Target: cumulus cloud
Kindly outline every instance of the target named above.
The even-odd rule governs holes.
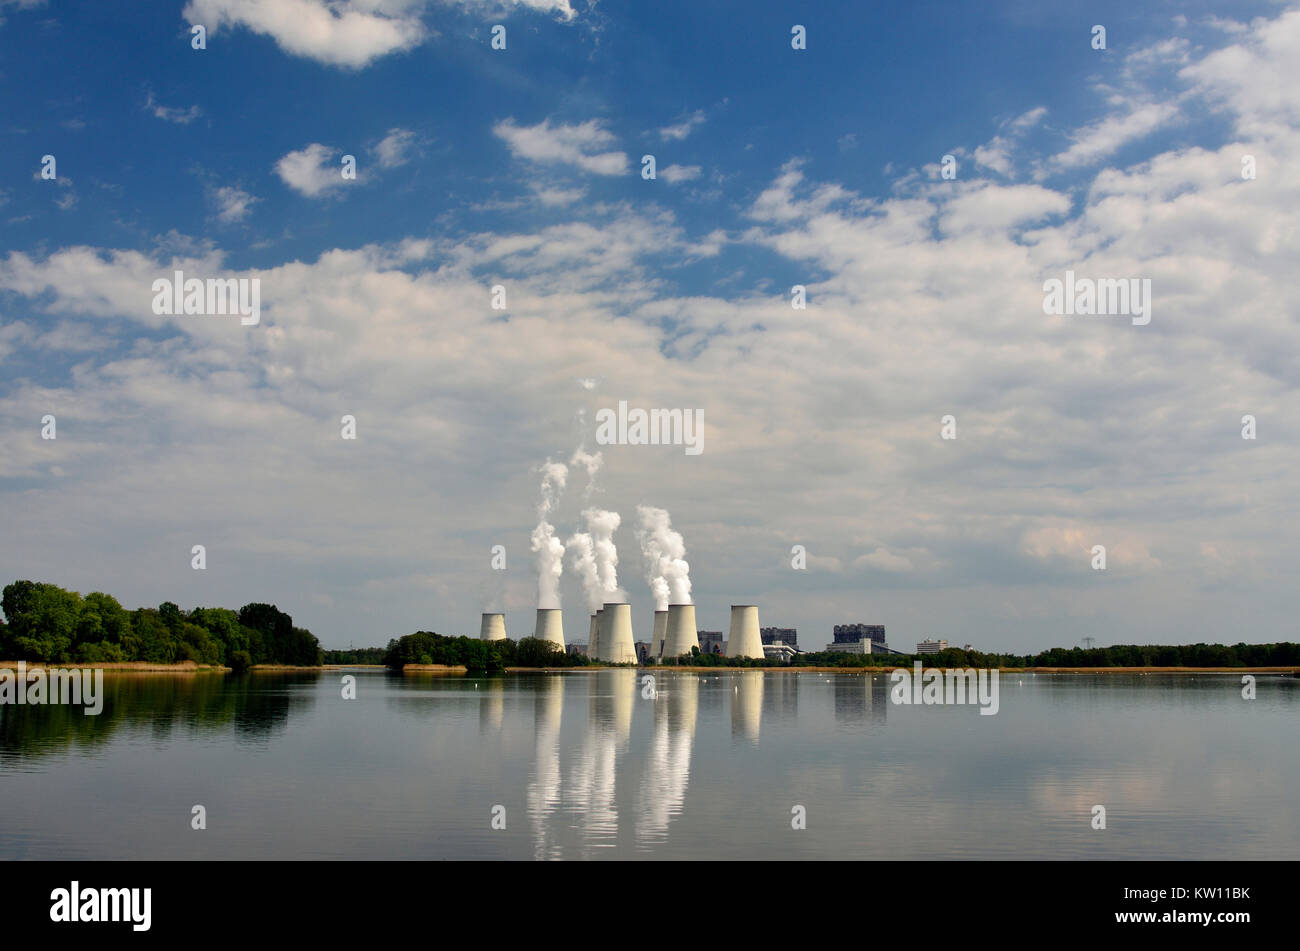
[[[701,175],[701,166],[684,166],[673,164],[660,169],[656,175],[670,184],[675,184],[696,179]]]
[[[251,194],[237,187],[231,186],[222,186],[217,188],[211,193],[217,208],[217,219],[224,224],[232,224],[244,220],[250,212],[253,205],[261,200]]]
[[[1240,179],[1241,140],[1154,150],[1119,169],[1078,163],[1071,191],[1011,181],[909,182],[883,195],[863,195],[793,162],[775,170],[738,219],[693,229],[670,212],[641,205],[556,203],[545,221],[324,251],[314,258],[232,269],[220,251],[197,245],[150,251],[75,246],[0,256],[1,317],[0,474],[10,480],[0,572],[119,592],[128,603],[278,601],[334,646],[367,629],[378,638],[419,627],[474,634],[489,546],[526,551],[537,515],[534,464],[571,437],[574,403],[704,407],[711,434],[701,457],[647,447],[609,447],[594,507],[627,512],[648,501],[665,507],[688,539],[701,627],[721,629],[734,591],[762,605],[764,623],[799,625],[801,643],[824,643],[834,622],[885,622],[895,643],[934,633],[982,647],[1037,650],[1104,629],[1116,640],[1216,640],[1238,620],[1240,600],[1206,597],[1224,586],[1249,599],[1260,638],[1283,637],[1294,621],[1293,473],[1300,464],[1300,425],[1294,418],[1300,347],[1292,297],[1298,260],[1292,209],[1300,206],[1300,128],[1280,89],[1295,67],[1300,20],[1288,13],[1223,39],[1232,44],[1171,70],[1268,164],[1269,175]],[[1087,275],[1152,278],[1157,297],[1150,326],[1044,316],[1041,283],[1069,268]],[[263,323],[152,315],[149,282],[178,266],[197,274],[261,279]],[[726,244],[809,286],[809,310],[798,312],[765,266],[728,285],[679,286],[674,269]],[[576,136],[543,122],[536,140],[564,139],[568,148],[518,144],[520,157],[571,165],[616,147],[599,127]],[[187,552],[198,536],[224,558],[220,576],[195,580],[183,555],[170,575],[151,560],[159,550]],[[525,613],[537,603],[533,577],[520,571],[503,593],[506,610]],[[504,273],[512,279],[509,319],[485,307],[484,286]],[[340,414],[357,413],[365,452],[337,438]],[[31,439],[33,417],[60,413],[58,442]],[[1259,442],[1239,438],[1242,413],[1261,419]],[[790,571],[792,545],[808,546],[807,572]],[[1107,546],[1108,571],[1090,569],[1092,545]],[[650,595],[634,585],[634,615],[648,617]],[[939,438],[942,415],[956,415],[958,439]],[[553,521],[568,533],[580,515],[559,508]],[[581,572],[560,579],[577,606]],[[1269,88],[1252,96],[1246,76]]]
[[[373,152],[380,167],[386,169],[395,168],[407,163],[410,159],[416,144],[416,136],[412,131],[400,128],[392,128],[381,141],[374,146]]]
[[[189,0],[181,14],[189,23],[206,25],[210,35],[227,26],[240,27],[271,38],[287,53],[334,66],[360,68],[386,55],[413,47],[424,39],[426,32],[418,16],[422,4],[410,0],[230,0]]]
[[[697,110],[682,121],[659,129],[658,133],[664,141],[681,141],[688,137],[696,127],[703,124],[706,120],[703,110]]]
[[[347,183],[342,176],[342,165],[334,160],[338,153],[337,149],[318,143],[312,143],[303,149],[289,152],[276,163],[275,171],[284,183],[306,197],[319,197]]]
[[[520,126],[510,117],[494,125],[494,133],[506,143],[512,154],[517,157],[541,163],[559,163],[572,165],[590,173],[602,175],[617,175],[626,172],[628,160],[625,153],[610,148],[617,143],[614,135],[598,120],[590,120],[577,124],[552,123],[549,118],[534,126]]]

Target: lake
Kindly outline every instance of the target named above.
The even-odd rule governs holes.
[[[655,690],[641,685],[646,672],[628,669],[478,677],[357,670],[239,675],[107,674],[105,708],[98,717],[68,707],[0,706],[0,858],[616,859],[1300,859],[1300,679],[1259,673],[1256,700],[1242,699],[1241,674],[1002,674],[997,715],[983,716],[976,705],[899,705],[891,702],[888,674],[726,671],[704,674],[655,670]],[[205,807],[206,830],[190,828],[195,805]],[[355,677],[356,699],[343,699],[343,676]],[[1092,828],[1095,805],[1105,806],[1106,829]]]

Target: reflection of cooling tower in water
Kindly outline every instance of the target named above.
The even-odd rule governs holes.
[[[482,613],[480,639],[486,641],[502,640],[507,638],[503,613]]]
[[[588,648],[588,657],[593,660],[600,660],[600,632],[602,621],[603,609],[599,609],[592,617]]]
[[[732,605],[730,627],[726,653],[726,657],[753,658],[763,659],[764,655],[759,626],[758,607],[750,605]]]
[[[887,716],[889,683],[887,675],[858,674],[832,674],[832,682],[835,719],[839,722],[884,721]]]
[[[759,670],[747,670],[739,672],[732,677],[731,719],[733,736],[740,735],[756,742],[759,737],[765,674]]]
[[[658,693],[655,703],[655,725],[646,776],[640,789],[637,828],[637,841],[665,839],[671,820],[681,814],[689,778],[690,762],[697,717],[700,680],[694,673],[657,674]]]
[[[765,679],[763,703],[765,717],[770,724],[773,718],[780,720],[798,720],[798,695],[802,676],[796,673],[780,671]]]
[[[503,723],[505,686],[503,679],[498,678],[491,678],[479,684],[480,704],[479,720],[481,732],[500,732]]]
[[[561,779],[559,742],[564,691],[563,676],[553,675],[544,677],[536,682],[535,707],[535,759],[533,775],[527,790],[527,809],[534,833],[535,859],[556,859],[561,857],[559,843],[554,841],[554,828],[548,828],[548,822],[557,810],[561,799]]]
[[[668,610],[655,610],[654,615],[654,620],[652,638],[650,642],[649,654],[653,657],[658,657],[662,656],[667,626]]]
[[[669,606],[666,624],[665,641],[663,657],[678,657],[683,654],[690,654],[692,649],[699,647],[694,604],[674,604]]]
[[[621,748],[626,746],[630,737],[632,717],[637,695],[636,684],[636,670],[601,670],[594,675],[596,694],[593,699],[592,714],[603,730],[611,730]]]
[[[604,604],[599,631],[601,659],[611,663],[637,663],[637,658],[632,627],[630,604],[625,602],[617,603],[612,602]]]
[[[538,608],[534,637],[538,639],[548,641],[556,644],[561,648],[565,647],[561,609],[555,608]]]
[[[566,797],[582,813],[585,837],[590,840],[613,842],[617,837],[618,816],[615,800],[616,763],[619,751],[627,746],[636,694],[636,670],[602,670],[585,679],[590,690],[588,735],[578,759],[571,795]]]

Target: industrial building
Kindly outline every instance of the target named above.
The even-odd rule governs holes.
[[[867,640],[883,645],[886,639],[884,625],[852,624],[834,625],[833,634],[835,644],[849,644]]]
[[[797,629],[791,628],[765,627],[760,629],[760,637],[763,645],[771,645],[777,642],[797,649]]]
[[[697,637],[701,653],[723,654],[724,642],[722,631],[697,631]]]

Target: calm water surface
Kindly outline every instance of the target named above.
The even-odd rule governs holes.
[[[1261,673],[1254,702],[1241,698],[1240,675],[1002,675],[999,714],[980,717],[978,706],[901,706],[890,703],[888,675],[738,671],[704,675],[657,671],[658,698],[642,698],[641,671],[616,670],[474,678],[357,670],[304,674],[107,676],[105,713],[94,718],[60,707],[0,707],[0,858],[384,858],[423,859],[1000,858],[1175,859],[1300,858],[1300,680]],[[207,830],[189,828],[194,804],[207,807]],[[1090,828],[1093,805],[1107,807],[1107,829]],[[357,700],[341,698],[343,674],[356,676]],[[806,808],[807,829],[790,828],[794,806]],[[496,805],[505,807],[505,830],[490,827]]]

